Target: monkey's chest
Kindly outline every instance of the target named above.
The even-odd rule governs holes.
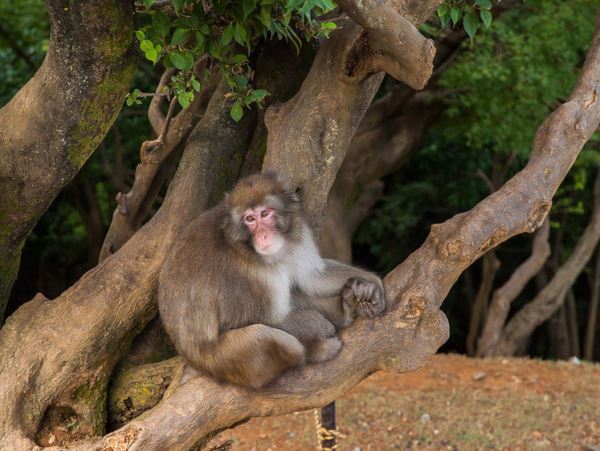
[[[266,280],[270,293],[270,302],[268,307],[272,322],[277,322],[284,319],[291,309],[291,288],[292,280],[290,275],[286,268],[279,268],[269,273]]]

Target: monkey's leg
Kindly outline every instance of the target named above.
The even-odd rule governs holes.
[[[205,370],[218,380],[255,388],[261,388],[279,376],[284,370],[302,364],[305,358],[305,350],[302,344],[293,336],[281,330],[260,324],[230,330],[223,333],[218,337],[217,341],[203,348],[199,354],[197,360],[199,368]]]
[[[306,360],[309,362],[321,362],[329,360],[337,355],[341,347],[341,341],[335,335],[336,330],[334,325],[315,309],[295,309],[290,312],[283,321],[274,326],[296,337],[306,347]]]

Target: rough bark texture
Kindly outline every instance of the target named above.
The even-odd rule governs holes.
[[[529,282],[543,267],[550,255],[549,234],[550,229],[548,220],[546,219],[543,225],[535,234],[532,246],[532,252],[529,258],[516,269],[505,284],[494,292],[483,329],[478,342],[477,351],[477,356],[487,356],[499,339],[509,314],[511,304],[522,291]]]
[[[35,75],[0,112],[0,119],[3,125],[0,131],[0,237],[0,315],[1,319],[18,268],[22,245],[39,218],[58,194],[70,181],[103,139],[120,110],[133,75],[135,61],[133,47],[133,2],[129,0],[112,0],[68,2],[60,0],[47,0],[51,31],[48,53],[42,65]]]
[[[594,205],[590,222],[583,233],[571,255],[555,274],[551,281],[538,293],[536,297],[513,316],[504,329],[500,338],[490,354],[495,356],[506,355],[513,355],[518,348],[531,334],[537,327],[550,318],[563,304],[567,290],[574,282],[589,260],[600,238],[600,175],[597,175],[594,187]]]

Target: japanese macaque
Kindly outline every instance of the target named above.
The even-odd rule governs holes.
[[[305,363],[322,362],[334,358],[342,346],[336,331],[351,324],[357,316],[372,318],[385,310],[384,290],[380,278],[372,273],[328,259],[321,258],[314,241],[312,232],[304,217],[298,196],[273,173],[250,176],[241,180],[222,202],[197,218],[183,233],[167,257],[159,278],[159,308],[162,321],[177,350],[191,367],[220,381],[256,388],[262,387],[275,379],[285,370]]]

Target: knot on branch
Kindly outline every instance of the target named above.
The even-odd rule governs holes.
[[[415,294],[410,292],[406,292],[402,297],[400,303],[399,309],[400,313],[400,317],[403,319],[411,319],[418,318],[428,309],[429,303],[426,297],[420,294]]]
[[[508,231],[505,226],[501,226],[497,228],[487,240],[485,240],[478,250],[477,255],[481,255],[487,253],[491,249],[495,247],[506,239],[508,235]]]
[[[528,220],[527,221],[527,230],[531,233],[541,227],[551,207],[552,203],[547,201],[540,201],[535,207]]]
[[[384,357],[381,365],[381,369],[403,372],[414,370],[420,367],[434,354],[435,354],[441,345],[446,342],[449,336],[449,326],[448,321],[444,313],[437,309],[424,312],[417,320],[396,320],[394,324],[396,328],[408,332],[403,337],[401,344],[404,350],[409,349],[409,352],[399,352],[394,350]]]
[[[116,196],[117,205],[118,212],[123,215],[127,215],[129,211],[127,199],[127,194],[123,194],[122,192],[118,192]]]

